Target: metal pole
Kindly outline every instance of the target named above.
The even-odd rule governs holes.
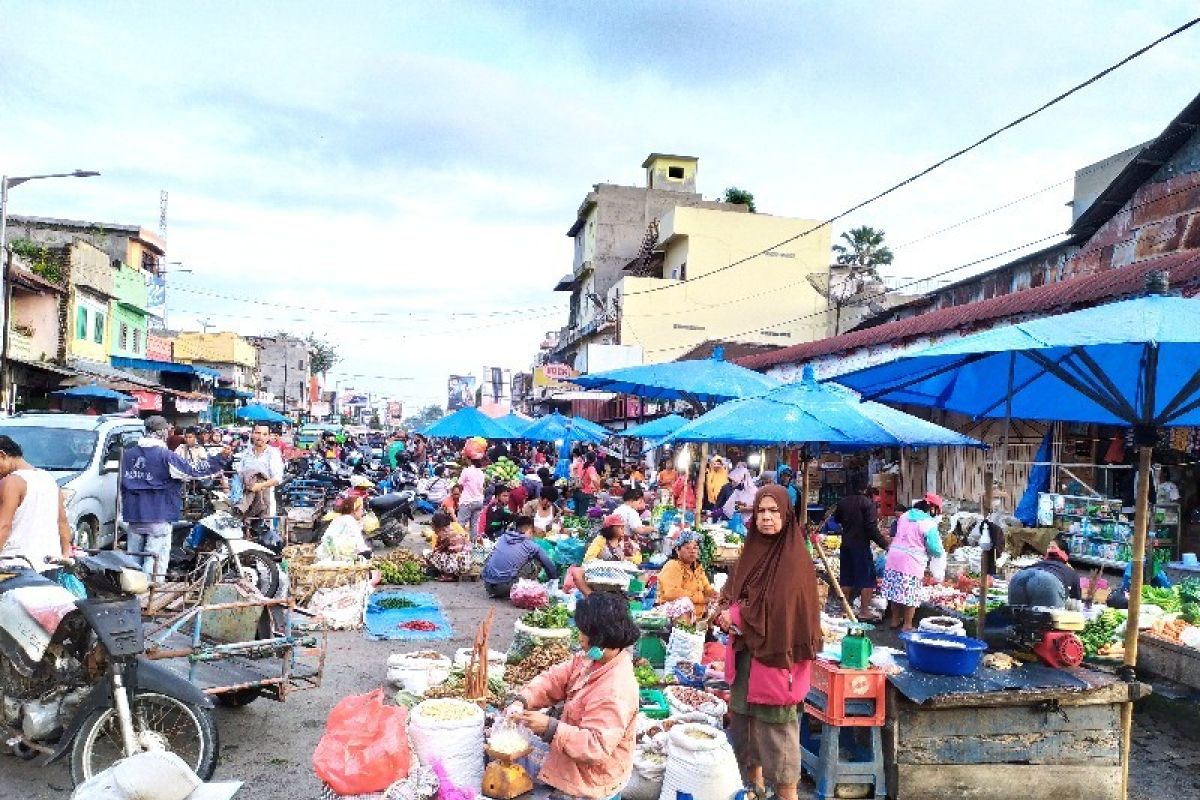
[[[7,220],[8,176],[0,176],[0,298],[3,298],[3,340],[0,346],[0,396],[3,412],[7,415],[9,408],[9,399],[8,360],[10,317],[11,302],[9,296],[9,269],[11,260],[7,250]]]

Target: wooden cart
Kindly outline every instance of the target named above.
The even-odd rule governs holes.
[[[884,744],[890,796],[896,800],[943,800],[956,797],[977,800],[1009,800],[1022,797],[1052,797],[1058,800],[1122,800],[1122,763],[1127,754],[1121,752],[1121,704],[1149,694],[1149,687],[1139,683],[1128,684],[1106,674],[1079,669],[1066,671],[1085,685],[1072,689],[1012,689],[987,693],[940,694],[918,704],[889,684]]]

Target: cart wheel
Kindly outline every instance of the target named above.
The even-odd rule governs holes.
[[[216,705],[227,708],[239,708],[250,704],[261,696],[259,689],[255,688],[251,688],[228,692],[212,695],[212,699]]]

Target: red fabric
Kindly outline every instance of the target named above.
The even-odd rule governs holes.
[[[803,702],[808,693],[811,681],[812,660],[796,661],[788,668],[770,667],[751,657],[749,678],[747,690],[747,702],[758,705],[777,706],[797,705]],[[731,686],[736,679],[736,655],[734,644],[735,637],[730,636],[725,649],[725,679]],[[740,607],[735,606],[730,609],[731,618],[736,626],[741,626]]]

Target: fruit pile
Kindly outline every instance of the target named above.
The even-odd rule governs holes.
[[[510,486],[520,481],[522,474],[519,465],[505,456],[501,456],[497,461],[491,464],[484,470],[487,477],[494,482]]]

